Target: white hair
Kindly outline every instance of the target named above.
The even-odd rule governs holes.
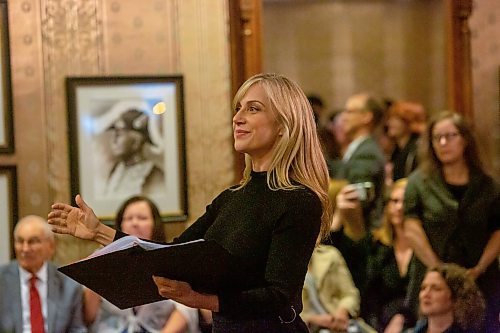
[[[50,241],[54,241],[54,234],[50,226],[47,222],[46,220],[39,216],[35,215],[28,215],[19,220],[16,225],[14,229],[14,235],[16,235],[18,228],[22,225],[27,224],[40,225],[46,238],[50,240]]]

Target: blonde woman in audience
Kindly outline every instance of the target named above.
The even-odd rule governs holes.
[[[388,200],[385,207],[381,227],[376,229],[371,232],[367,232],[363,223],[357,191],[351,186],[344,187],[340,192],[337,198],[337,208],[334,219],[340,219],[344,233],[352,242],[354,251],[358,253],[364,266],[358,266],[361,271],[357,273],[363,276],[361,307],[361,315],[364,320],[379,331],[389,333],[401,331],[405,325],[410,325],[412,322],[405,304],[406,291],[409,279],[408,272],[409,263],[413,252],[404,234],[403,223],[403,206],[404,196],[407,180],[403,178],[395,182],[390,191]]]
[[[198,314],[196,309],[189,308],[179,303],[169,300],[162,301],[122,310],[118,308],[89,289],[84,290],[84,315],[86,322],[90,324],[91,332],[102,333],[198,333]],[[149,198],[141,196],[135,196],[126,200],[119,209],[115,221],[115,227],[119,230],[143,239],[158,241],[165,241],[165,236],[158,207]]]

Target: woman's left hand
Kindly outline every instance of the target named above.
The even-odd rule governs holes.
[[[159,294],[163,297],[176,301],[185,305],[190,306],[190,302],[193,296],[194,296],[194,292],[190,285],[186,282],[174,280],[162,277],[157,276],[153,276],[153,280],[158,288]]]
[[[193,290],[190,284],[186,282],[174,280],[157,276],[153,276],[153,279],[158,289],[159,294],[164,297],[193,308],[201,308],[216,312],[219,312],[219,301],[217,295],[209,294],[203,294]]]

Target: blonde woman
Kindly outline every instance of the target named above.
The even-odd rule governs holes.
[[[192,307],[207,309],[213,311],[213,331],[218,332],[307,332],[307,328],[299,315],[302,309],[301,293],[308,263],[318,238],[327,234],[331,219],[327,192],[328,186],[328,172],[316,131],[313,112],[307,98],[297,84],[283,76],[272,74],[259,74],[246,81],[237,92],[233,102],[234,112],[233,120],[234,146],[237,151],[246,154],[246,165],[241,183],[222,192],[207,208],[206,212],[175,241],[182,242],[199,238],[216,241],[234,255],[253,265],[254,269],[248,272],[252,281],[249,285],[242,285],[214,294],[203,294],[193,290],[188,283],[155,276],[155,281],[162,296]],[[48,219],[56,232],[69,234],[106,244],[123,235],[99,222],[89,206],[77,195],[78,208],[59,203],[54,205]]]
[[[352,257],[355,262],[347,263],[353,267],[353,273],[360,277],[357,281],[361,294],[361,316],[367,323],[381,332],[389,333],[400,332],[404,326],[412,323],[412,317],[405,305],[406,292],[409,279],[408,268],[413,252],[404,233],[403,222],[403,204],[407,180],[403,178],[395,182],[390,190],[388,200],[385,206],[381,227],[367,232],[362,218],[360,204],[355,190],[349,185],[344,187],[337,197],[337,207],[335,215],[341,218],[343,226],[343,233],[348,239],[350,247],[342,247],[343,252],[356,253],[358,257]]]

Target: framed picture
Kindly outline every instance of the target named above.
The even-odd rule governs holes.
[[[70,158],[71,192],[73,199],[78,192],[92,208],[98,217],[105,221],[111,221],[120,205],[128,198],[135,195],[147,196],[157,204],[164,221],[183,221],[187,219],[187,204],[183,99],[183,78],[179,76],[166,76],[164,77],[67,77],[66,84],[69,115],[68,120]]]
[[[9,33],[8,30],[8,18],[7,1],[0,1],[0,81],[1,85],[0,94],[0,153],[14,153],[14,147],[12,97],[10,73]]]
[[[17,194],[17,185],[16,166],[0,166],[0,265],[7,263],[14,257],[13,244],[13,229],[18,219]]]

